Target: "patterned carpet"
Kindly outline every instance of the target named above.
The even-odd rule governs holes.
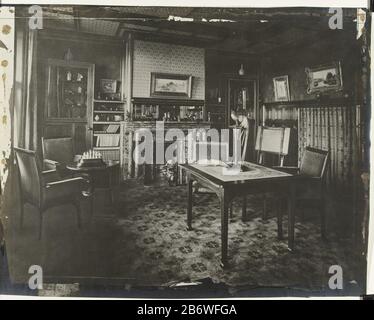
[[[287,250],[287,218],[284,219],[284,240],[278,240],[276,219],[272,213],[267,221],[262,221],[260,214],[260,202],[255,198],[248,199],[251,218],[248,222],[241,222],[240,200],[235,202],[234,215],[229,224],[229,255],[231,267],[227,270],[222,270],[219,265],[220,253],[220,215],[219,202],[215,195],[203,194],[195,195],[193,231],[186,231],[186,190],[184,186],[170,187],[165,184],[161,186],[144,187],[141,183],[129,182],[122,193],[123,214],[118,218],[118,225],[123,231],[114,262],[121,266],[121,273],[138,280],[141,284],[168,285],[182,281],[195,281],[209,277],[215,283],[224,283],[231,286],[255,287],[259,286],[274,287],[290,287],[299,289],[322,290],[327,289],[329,276],[328,271],[330,265],[341,265],[344,272],[344,280],[347,284],[355,281],[360,268],[349,240],[339,240],[329,232],[329,242],[323,242],[320,237],[318,214],[315,210],[304,211],[304,221],[300,223],[300,217],[296,218],[296,251],[292,253]]]
[[[362,292],[364,280],[364,268],[352,245],[352,240],[335,236],[330,230],[338,230],[332,221],[341,221],[344,214],[340,210],[338,220],[331,209],[328,227],[329,242],[323,242],[320,238],[318,213],[314,210],[299,210],[296,220],[296,251],[292,253],[287,250],[287,218],[284,219],[285,240],[277,240],[276,220],[270,207],[268,221],[262,221],[259,208],[261,203],[256,198],[248,199],[249,222],[242,223],[240,201],[235,202],[234,216],[229,225],[229,258],[232,266],[226,270],[220,269],[220,212],[218,199],[213,195],[195,195],[193,231],[186,231],[186,209],[187,195],[185,186],[168,186],[166,182],[146,187],[139,181],[127,181],[120,189],[120,209],[117,217],[107,218],[99,215],[105,213],[103,206],[107,197],[105,193],[95,199],[95,219],[89,219],[88,203],[83,203],[83,229],[77,229],[75,212],[71,206],[61,206],[48,211],[43,228],[43,239],[38,241],[38,214],[34,207],[26,205],[24,228],[19,228],[19,206],[16,189],[7,189],[12,197],[4,211],[9,219],[5,219],[7,252],[11,279],[16,283],[27,283],[30,276],[27,269],[34,264],[42,266],[46,283],[90,283],[119,286],[124,285],[165,287],[176,283],[202,280],[229,285],[230,294],[250,288],[267,287],[288,288],[326,293],[329,277],[328,270],[331,265],[341,265],[344,273],[344,289],[357,282],[356,288]],[[300,213],[305,217],[301,222]]]

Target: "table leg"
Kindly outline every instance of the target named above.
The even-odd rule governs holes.
[[[242,203],[242,220],[243,222],[247,221],[246,210],[247,212],[247,197],[245,196],[243,196]]]
[[[279,198],[276,205],[277,217],[277,225],[278,239],[281,240],[283,239],[283,233],[282,212],[282,202]]]
[[[228,267],[228,201],[226,193],[225,195],[225,190],[223,189],[220,197],[221,215],[221,267],[224,268]]]
[[[288,196],[288,249],[291,251],[295,250],[294,249],[294,237],[295,237],[294,233],[295,219],[295,188],[294,183],[291,183],[290,186]]]
[[[187,230],[189,231],[193,230],[192,227],[192,207],[193,203],[192,192],[192,185],[193,181],[190,176],[189,174],[187,177],[187,190],[188,194],[187,201]]]

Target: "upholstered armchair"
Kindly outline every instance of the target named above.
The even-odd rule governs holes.
[[[61,177],[66,177],[72,174],[66,169],[66,165],[73,162],[77,160],[78,156],[74,152],[73,138],[69,137],[64,137],[62,138],[50,138],[48,139],[42,138],[43,164],[43,169],[48,170],[57,170],[57,171]]]
[[[61,180],[56,170],[52,170],[42,171],[35,151],[15,147],[16,163],[19,173],[20,198],[21,208],[21,228],[23,224],[24,210],[24,204],[28,203],[36,207],[39,212],[39,239],[41,239],[43,218],[44,214],[49,208],[62,205],[69,203],[75,207],[77,215],[78,227],[81,228],[81,217],[80,200],[84,197],[89,197],[92,195],[86,190],[89,190],[89,182],[85,179],[81,177]],[[92,203],[91,208],[92,211]]]
[[[313,201],[314,204],[318,204],[320,208],[321,230],[322,238],[326,238],[326,197],[325,182],[329,153],[328,151],[318,149],[310,147],[306,147],[299,167],[289,167],[285,166],[279,167],[275,167],[279,170],[294,174],[301,175],[304,179],[299,180],[301,181],[297,189],[296,196],[297,204],[308,201]],[[277,208],[281,208],[279,204]]]

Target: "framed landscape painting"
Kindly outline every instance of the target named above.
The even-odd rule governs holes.
[[[192,84],[192,76],[190,75],[173,74],[163,73],[151,73],[151,90],[150,95],[153,96],[175,98],[191,98]]]
[[[307,92],[308,94],[312,93],[325,91],[332,90],[342,90],[343,86],[342,75],[340,62],[334,62],[330,64],[312,68],[306,68],[307,78]]]

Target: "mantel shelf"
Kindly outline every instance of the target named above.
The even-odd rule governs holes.
[[[121,100],[123,101],[117,100],[103,100],[95,99],[94,102],[97,103],[106,103],[119,104],[123,104],[127,101]]]
[[[120,114],[124,112],[124,110],[120,110],[116,111],[110,110],[107,111],[103,110],[95,110],[92,112],[97,113],[103,113],[116,114]]]
[[[285,101],[267,102],[263,102],[262,105],[266,107],[291,108],[297,108],[320,107],[330,107],[345,106],[349,107],[359,103],[354,101],[353,99],[347,98],[324,98],[320,99],[301,100],[293,101]]]
[[[148,98],[138,98],[134,97],[132,100],[133,103],[140,104],[151,104],[166,105],[187,106],[202,106],[205,104],[205,100],[187,99],[182,99],[162,98],[152,98],[154,97]]]

